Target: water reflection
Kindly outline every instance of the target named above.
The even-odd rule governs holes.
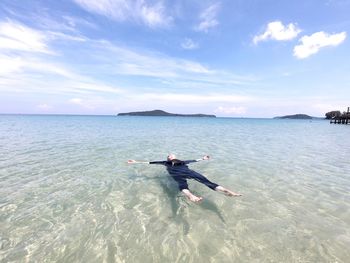
[[[188,212],[187,210],[188,206],[186,201],[184,201],[184,198],[178,190],[177,184],[174,182],[170,176],[167,176],[167,177],[163,179],[163,178],[159,180],[159,183],[162,188],[164,193],[167,195],[167,199],[169,202],[171,208],[172,214],[170,218],[174,220],[177,224],[182,224],[183,226],[183,234],[186,235],[189,233],[190,229],[190,225],[187,220],[188,216]]]

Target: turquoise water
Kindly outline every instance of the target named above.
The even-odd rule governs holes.
[[[206,118],[55,116],[14,116],[0,115],[0,262],[348,262],[350,242],[350,125],[331,125],[326,121]],[[193,159],[208,154],[213,158],[209,161],[191,164],[191,168],[205,175],[213,181],[244,195],[238,198],[226,197],[196,182],[190,181],[190,189],[205,200],[199,204],[191,203],[180,194],[162,166],[150,165],[126,165],[127,159],[148,160],[163,160],[170,151],[182,159]]]

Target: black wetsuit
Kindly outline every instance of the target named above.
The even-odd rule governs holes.
[[[188,189],[187,179],[193,179],[199,182],[204,184],[208,187],[214,190],[219,185],[212,182],[202,175],[188,168],[187,164],[194,162],[198,162],[195,160],[191,160],[183,161],[177,160],[176,162],[168,161],[153,161],[148,163],[153,164],[158,164],[165,165],[170,176],[178,183],[179,189],[180,191],[184,189]]]

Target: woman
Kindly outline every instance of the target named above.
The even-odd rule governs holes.
[[[179,189],[181,192],[185,194],[188,199],[194,202],[200,202],[203,198],[197,196],[190,192],[188,188],[187,179],[193,179],[205,185],[213,190],[217,191],[222,192],[228,196],[241,196],[241,194],[236,193],[229,190],[219,185],[208,180],[205,176],[190,169],[189,169],[187,165],[194,162],[198,162],[204,160],[209,160],[210,156],[205,156],[200,159],[192,160],[185,160],[187,161],[178,160],[174,154],[167,155],[167,161],[152,161],[150,162],[146,161],[142,161],[128,160],[129,164],[141,163],[152,164],[158,164],[166,166],[166,168],[171,177],[178,183]]]

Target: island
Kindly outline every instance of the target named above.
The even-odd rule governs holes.
[[[166,112],[162,110],[153,110],[151,111],[144,111],[136,112],[120,113],[116,116],[164,116],[169,117],[167,116],[176,117],[210,117],[214,118],[216,117],[215,115],[199,114],[175,114]]]
[[[274,119],[312,119],[316,118],[305,114],[296,114],[294,115],[288,115],[284,116],[274,117]]]

